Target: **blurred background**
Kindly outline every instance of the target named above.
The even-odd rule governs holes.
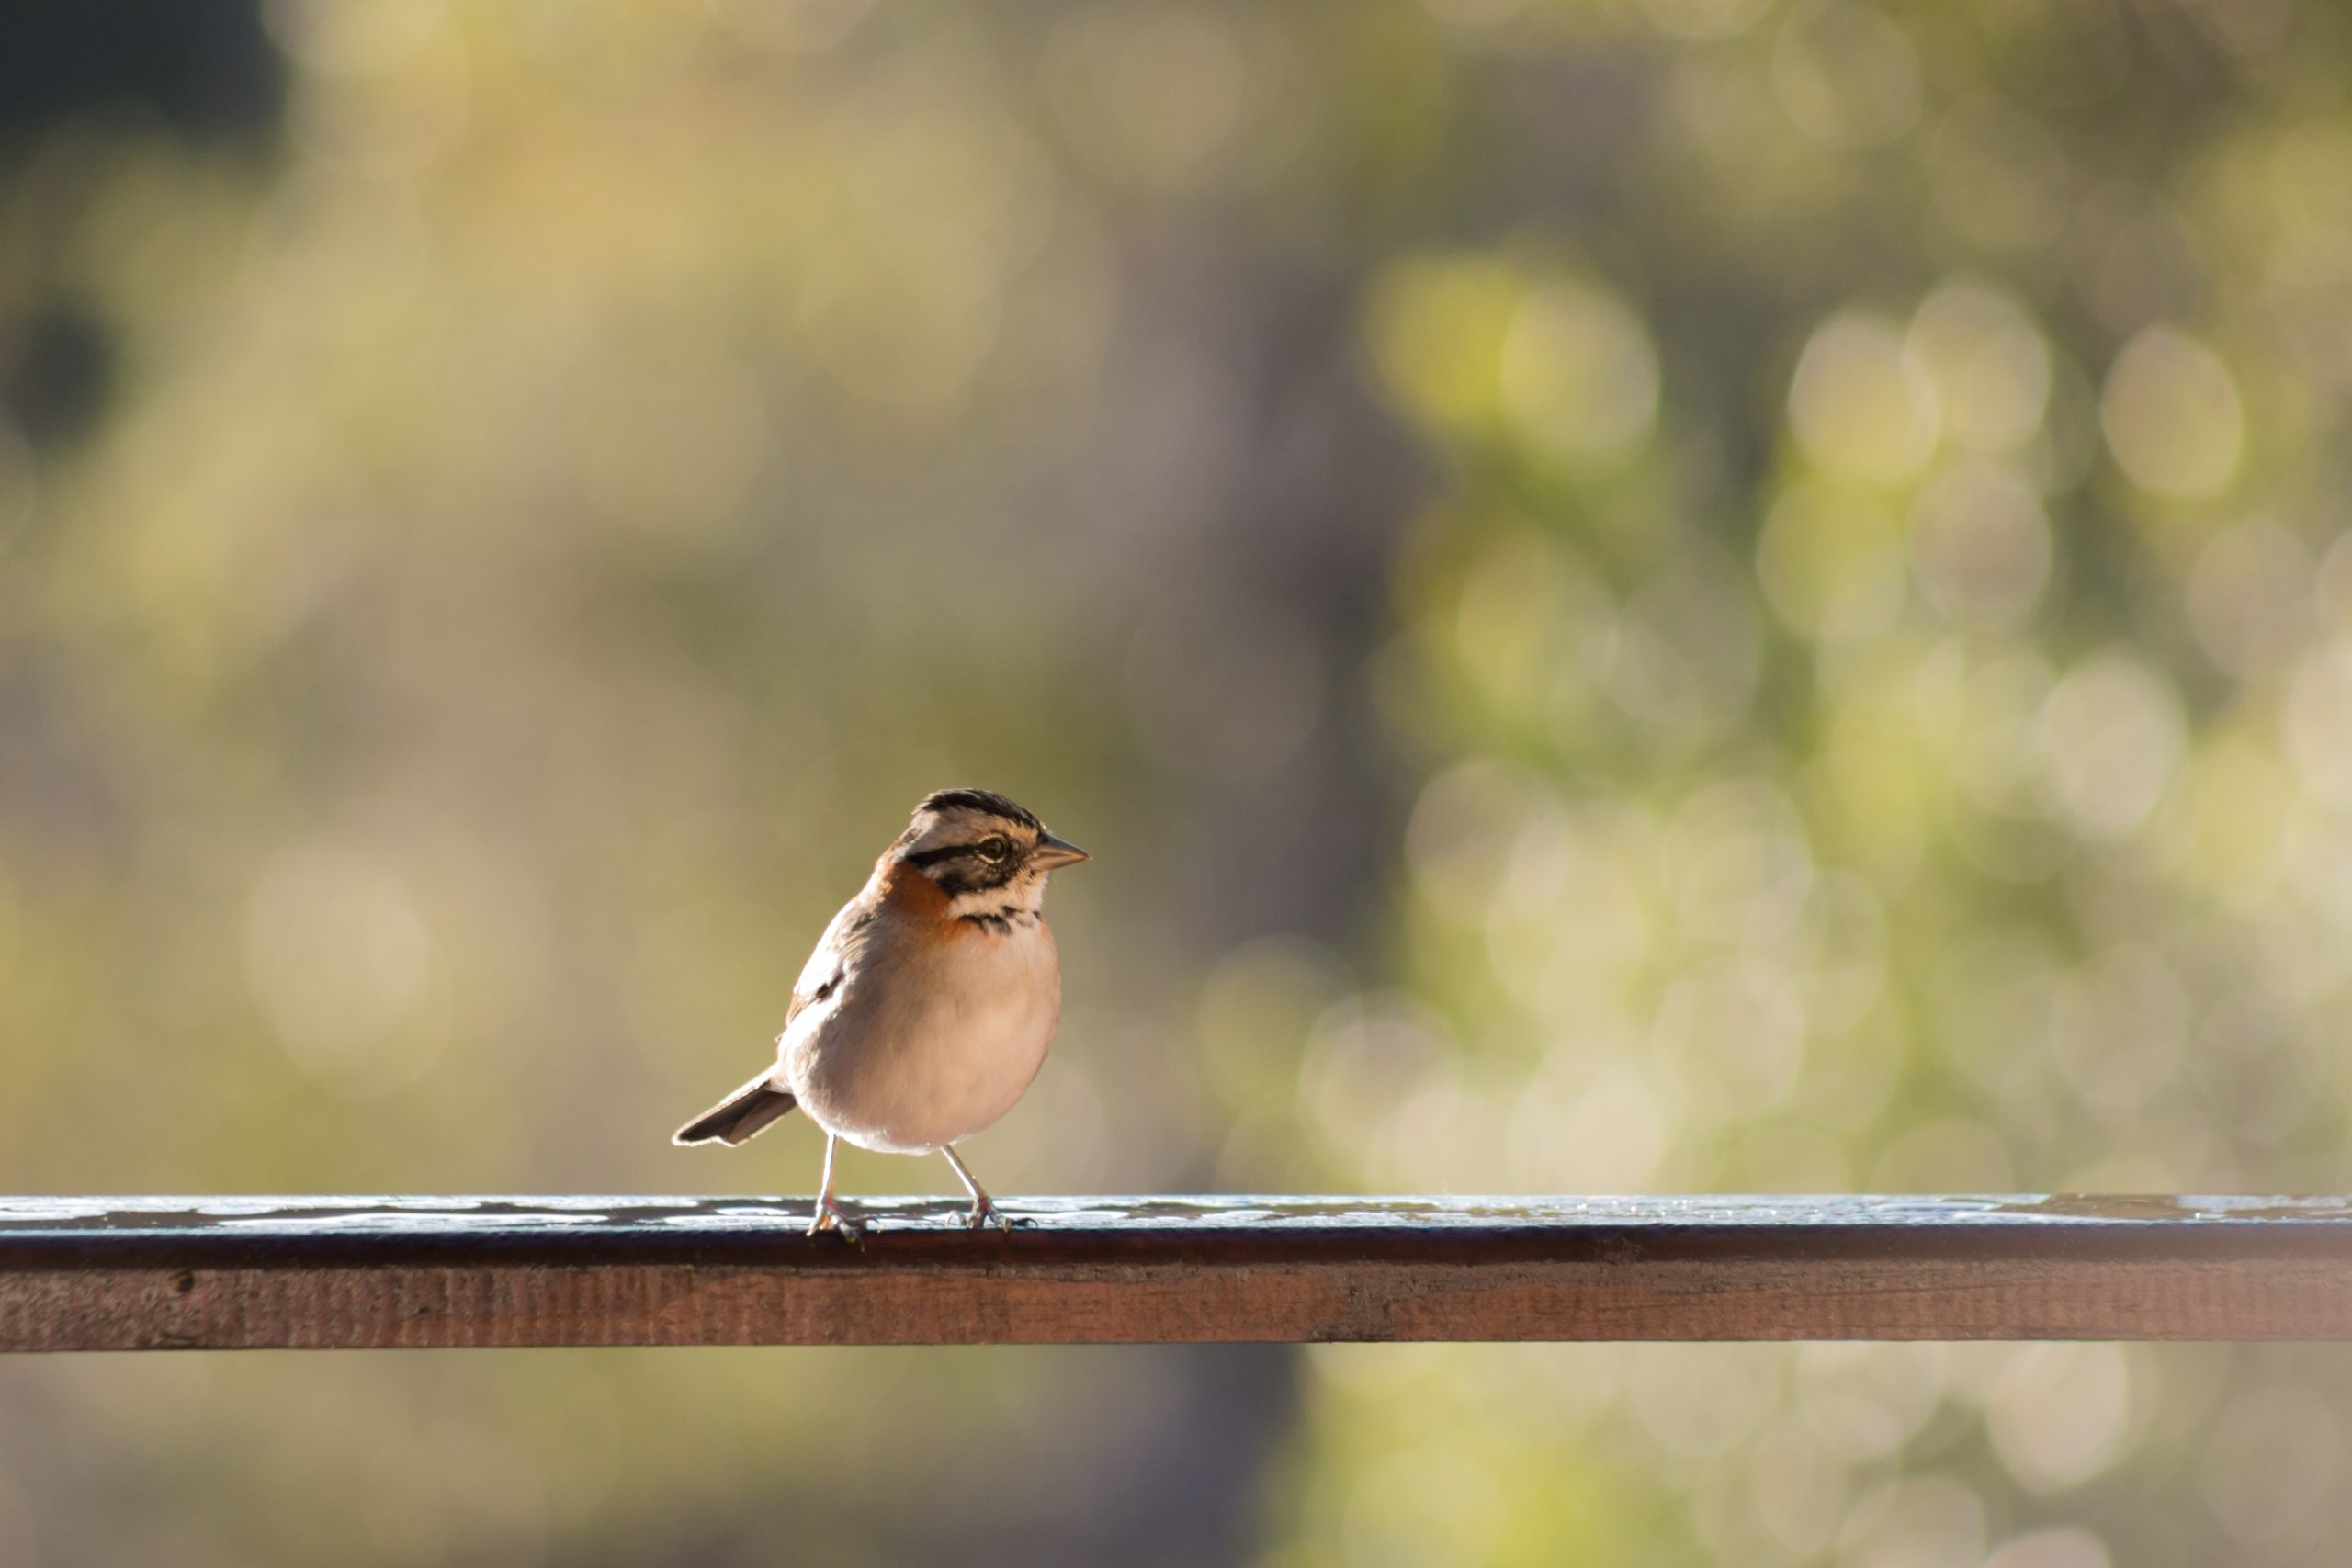
[[[815,934],[928,788],[1002,788],[1098,856],[1053,889],[1069,996],[1058,1050],[1026,1102],[969,1151],[997,1191],[2324,1190],[2346,1187],[2352,856],[2352,17],[2298,0],[1651,0],[933,6],[842,0],[27,0],[0,28],[0,1190],[808,1192],[820,1139],[797,1121],[733,1156],[668,1147],[669,1130],[752,1069]],[[0,1563],[763,1563],[1748,1564],[1996,1568],[2335,1562],[2352,1526],[2352,1351],[2310,1348],[1849,1346],[504,1353],[74,1359],[0,1365]],[[954,1190],[946,1166],[849,1155],[851,1193]]]

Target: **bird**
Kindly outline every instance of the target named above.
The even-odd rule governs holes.
[[[1057,946],[1040,908],[1050,873],[1091,857],[1047,829],[1035,814],[996,791],[956,787],[926,795],[907,828],[878,857],[863,889],[834,915],[795,985],[773,1064],[673,1134],[673,1144],[740,1145],[797,1108],[827,1134],[821,1184],[808,1234],[833,1232],[858,1242],[863,1230],[833,1194],[837,1145],[906,1156],[944,1155],[972,1199],[967,1226],[1012,1228],[955,1149],[956,1144],[993,1124],[1015,1105],[1041,1068],[1058,1023],[1061,988]]]

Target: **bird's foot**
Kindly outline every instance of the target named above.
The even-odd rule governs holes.
[[[814,1215],[806,1234],[812,1237],[826,1232],[835,1233],[851,1244],[863,1247],[864,1232],[859,1223],[830,1194],[820,1196],[816,1203]]]
[[[989,1198],[983,1194],[978,1197],[967,1217],[966,1227],[976,1232],[994,1227],[1008,1235],[1021,1223],[1003,1213]]]

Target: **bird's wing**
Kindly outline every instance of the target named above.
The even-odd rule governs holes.
[[[846,978],[864,937],[876,918],[876,911],[861,900],[844,908],[831,924],[797,979],[782,1031],[787,1035],[799,1016],[809,1008],[831,1000]]]

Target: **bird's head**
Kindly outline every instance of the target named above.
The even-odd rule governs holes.
[[[955,902],[957,914],[1010,905],[1035,908],[1048,872],[1090,858],[1086,852],[1049,832],[1035,815],[1002,795],[975,788],[934,792],[921,802],[893,852],[896,859],[921,871]]]

